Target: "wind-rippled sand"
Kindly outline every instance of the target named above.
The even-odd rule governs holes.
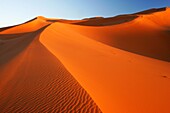
[[[108,18],[97,17],[78,20],[51,19],[40,16],[22,24],[0,29],[0,113],[85,113],[165,113],[170,113],[169,105],[170,101],[170,50],[170,20],[168,16],[170,13],[170,8],[162,8],[160,9],[153,9],[129,15],[124,15]]]

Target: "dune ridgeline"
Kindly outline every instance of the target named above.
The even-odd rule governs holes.
[[[39,16],[29,21],[19,25],[2,28],[0,28],[0,113],[44,113],[42,112],[51,113],[125,113],[170,113],[170,17],[170,8],[166,8],[152,9],[132,14],[121,15],[108,18],[99,17],[87,18],[80,20],[52,19]]]

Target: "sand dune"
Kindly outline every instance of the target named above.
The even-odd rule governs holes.
[[[76,31],[65,24],[55,23],[45,29],[41,35],[40,41],[56,56],[59,58],[59,59],[78,81],[85,88],[95,101],[104,113],[114,112],[119,113],[125,112],[134,113],[139,112],[137,113],[149,112],[147,113],[162,112],[166,113],[170,112],[168,109],[169,104],[167,103],[170,99],[168,95],[170,94],[170,84],[169,79],[165,79],[163,76],[169,77],[170,72],[169,68],[170,64],[168,63],[152,59],[140,56],[111,47],[95,41],[76,32]]]
[[[50,53],[38,40],[39,36],[43,29],[26,34],[21,37],[9,40],[6,40],[2,48],[1,54],[0,89],[0,112],[4,113],[19,112],[24,112],[22,113],[31,112],[80,112],[100,112],[99,108],[96,105],[87,93],[79,84],[74,78],[64,67],[59,60]]]
[[[106,26],[119,24],[128,22],[133,20],[139,16],[136,15],[121,15],[117,16],[108,18],[94,18],[84,19],[87,21],[85,21],[73,23],[78,25],[93,26]]]
[[[169,113],[170,91],[170,51],[169,53],[170,43],[169,35],[170,19],[165,19],[170,13],[169,8],[162,8],[160,9],[153,9],[129,15],[124,15],[108,18],[97,17],[80,20],[51,19],[40,16],[32,20],[25,23],[7,28],[2,28],[0,34],[0,112],[4,113],[19,112],[51,112],[56,113],[60,112],[65,113],[65,112],[98,113],[102,112],[105,113]]]
[[[45,19],[47,18],[40,16],[39,16],[35,18],[22,24],[14,26],[12,26],[8,29],[6,29],[0,32],[0,34],[16,34],[23,33],[32,32],[37,30],[41,28],[50,24],[52,22]]]
[[[168,26],[170,26],[170,19],[166,17],[170,14],[170,9],[168,8],[167,7],[165,11],[157,12],[152,13],[154,14],[146,15],[136,15],[130,16],[132,15],[126,15],[122,18],[120,17],[121,22],[122,21],[126,21],[125,17],[134,17],[136,18],[129,22],[125,22],[121,24],[115,25],[110,24],[108,27],[108,23],[104,23],[108,20],[106,18],[106,21],[102,19],[96,20],[94,20],[93,26],[69,26],[77,32],[88,37],[104,43],[110,45],[114,47],[128,51],[142,55],[158,59],[166,61],[170,61],[170,50],[169,52],[170,44],[170,40],[169,36],[170,34]],[[114,21],[118,18],[116,17],[112,18],[107,18],[114,24],[112,21]],[[95,27],[95,22],[98,26],[101,22],[101,24],[106,24],[105,26]],[[84,23],[90,24],[87,22],[85,22],[81,24],[84,25]]]

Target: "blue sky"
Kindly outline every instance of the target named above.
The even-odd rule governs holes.
[[[157,8],[161,7],[170,6],[170,0],[4,0],[0,1],[0,27],[8,26],[17,24],[22,23],[35,17],[41,15],[47,17],[52,17],[70,19],[81,19],[86,17],[101,16],[107,17],[122,14],[132,13],[152,8]]]

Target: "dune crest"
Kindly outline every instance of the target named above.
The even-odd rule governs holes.
[[[18,25],[10,27],[9,29],[6,29],[0,32],[0,34],[15,34],[24,33],[33,32],[40,29],[41,28],[50,24],[52,23],[47,21],[46,20],[46,19],[42,17],[38,16],[40,17],[37,17],[27,22],[17,26]]]
[[[4,113],[17,112],[29,112],[56,113],[57,112],[90,113],[170,113],[169,105],[170,99],[170,62],[169,64],[170,58],[170,31],[170,21],[168,17],[170,13],[170,8],[161,8],[159,9],[152,9],[132,14],[121,15],[109,18],[97,17],[88,18],[81,20],[71,20],[52,18],[48,18],[41,16],[39,16],[31,20],[19,25],[3,28],[0,29],[0,112]]]
[[[59,58],[59,59],[67,69],[87,91],[98,105],[102,112],[107,113],[113,112],[120,113],[124,112],[135,113],[141,113],[145,112],[150,113],[159,112],[168,113],[169,111],[167,100],[170,100],[168,94],[170,94],[169,90],[170,84],[169,79],[165,79],[161,76],[165,74],[168,78],[170,73],[169,69],[170,65],[169,63],[149,58],[137,55],[114,48],[95,41],[81,34],[67,24],[59,23],[54,23],[44,30],[40,37],[40,42],[46,46],[53,54]],[[159,91],[160,93],[156,92]]]
[[[39,41],[39,36],[44,28],[43,29],[23,35],[21,37],[8,40],[5,40],[3,45],[0,45],[2,49],[0,53],[1,57],[0,68],[0,113],[22,112],[26,113],[27,112],[39,112],[44,113],[48,112],[52,113],[65,112],[85,112],[96,113],[101,112],[100,110],[91,98],[87,93],[74,78],[65,68],[61,62],[46,49]]]
[[[147,14],[140,14],[125,15],[117,16],[112,18],[100,19],[96,19],[92,21],[87,21],[78,23],[74,23],[82,26],[80,26],[66,25],[68,26],[72,29],[77,30],[75,31],[90,38],[114,47],[121,49],[141,55],[161,60],[170,62],[170,50],[169,52],[170,44],[170,37],[169,39],[170,31],[169,33],[170,27],[170,18],[169,20],[168,16],[170,13],[170,9],[166,7],[166,10]],[[131,18],[132,17],[133,19],[129,21],[125,21],[130,17]],[[106,24],[105,21],[106,23],[109,19],[110,25]],[[115,25],[114,22],[118,22]],[[93,24],[94,25],[89,25],[89,24]],[[124,23],[119,23],[122,22]],[[83,25],[86,24],[85,26]],[[98,25],[100,26],[95,26]]]

